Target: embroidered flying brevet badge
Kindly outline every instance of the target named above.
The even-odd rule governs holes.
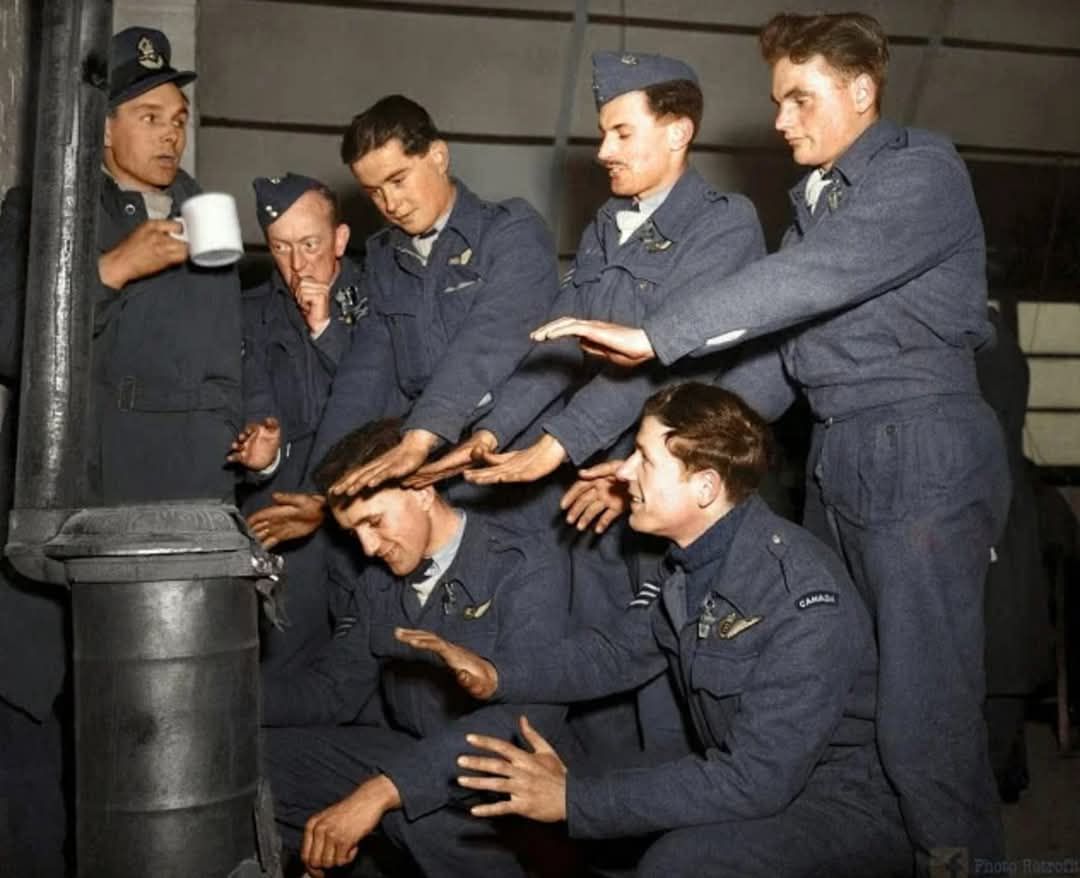
[[[463,618],[470,620],[480,619],[488,610],[492,603],[492,599],[478,605],[467,607],[463,610]]]
[[[473,254],[471,248],[466,248],[461,254],[451,257],[448,261],[448,265],[468,265]]]
[[[835,606],[838,604],[838,593],[830,591],[816,591],[805,594],[796,600],[795,604],[797,609],[804,610],[820,605]]]
[[[742,617],[733,612],[720,619],[716,624],[716,634],[719,639],[732,639],[761,621],[764,617],[758,616]]]

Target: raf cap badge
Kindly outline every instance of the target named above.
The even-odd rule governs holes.
[[[162,68],[165,62],[163,57],[158,51],[151,39],[147,36],[142,36],[137,43],[137,60],[139,65],[145,68],[155,70]]]

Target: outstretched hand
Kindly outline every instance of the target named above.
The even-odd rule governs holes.
[[[521,735],[532,752],[517,747],[502,739],[472,734],[466,735],[466,741],[474,748],[494,754],[494,758],[489,756],[462,755],[457,759],[460,767],[485,774],[458,776],[459,786],[474,790],[483,790],[505,794],[509,798],[492,803],[472,806],[469,813],[481,817],[518,815],[542,822],[558,822],[566,819],[566,766],[552,747],[531,725],[523,715],[519,720]]]
[[[481,460],[486,466],[465,471],[464,478],[471,483],[484,484],[534,482],[554,472],[567,458],[565,450],[559,441],[549,434],[546,434],[529,447],[516,451],[497,453],[490,451],[481,451]]]
[[[318,494],[274,492],[272,496],[273,504],[257,511],[248,517],[247,523],[264,548],[271,549],[279,543],[307,536],[315,531],[322,524],[325,507],[325,498]]]
[[[441,658],[454,674],[458,684],[474,698],[483,701],[489,700],[496,691],[498,683],[498,674],[493,664],[470,650],[445,640],[437,635],[423,630],[396,628],[394,633],[397,640],[414,648],[429,651]]]
[[[453,477],[460,474],[483,459],[484,452],[494,452],[498,446],[497,436],[486,430],[480,430],[438,459],[423,466],[412,475],[403,480],[403,487],[419,489]]]
[[[530,334],[531,339],[538,342],[550,341],[569,336],[577,337],[582,350],[587,354],[601,358],[621,367],[633,368],[651,360],[656,356],[647,335],[643,329],[595,320],[588,320],[571,317],[560,317],[539,327]]]
[[[364,465],[351,470],[335,482],[330,488],[330,494],[354,496],[364,490],[374,488],[386,481],[401,478],[412,474],[425,462],[430,452],[440,440],[437,435],[425,430],[415,429],[406,431],[396,446]]]
[[[583,532],[591,527],[597,535],[604,533],[611,524],[629,509],[629,497],[625,483],[616,478],[615,473],[623,464],[623,460],[613,460],[579,471],[579,477],[564,494],[559,505],[566,512],[566,523]]]
[[[273,464],[281,447],[281,429],[279,421],[273,417],[267,417],[262,421],[247,424],[234,440],[226,460],[231,463],[237,463],[250,470],[257,471],[265,470]]]

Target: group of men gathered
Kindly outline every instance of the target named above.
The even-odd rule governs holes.
[[[485,201],[451,173],[451,153],[424,107],[401,95],[386,96],[356,116],[343,133],[340,157],[386,222],[354,261],[334,191],[295,171],[254,180],[255,209],[275,268],[269,281],[241,294],[236,270],[194,267],[174,217],[197,184],[181,170],[192,72],[173,69],[163,33],[134,27],[115,36],[104,157],[94,344],[95,484],[103,505],[203,497],[239,502],[255,538],[284,557],[284,625],[263,630],[263,750],[283,846],[309,874],[732,876],[911,876],[948,859],[1000,861],[1004,845],[983,717],[983,584],[1011,493],[1000,427],[976,384],[975,351],[994,342],[987,314],[984,235],[965,165],[944,136],[896,125],[880,116],[889,50],[879,22],[861,13],[774,16],[759,33],[779,130],[807,175],[791,190],[793,220],[777,253],[768,253],[753,203],[712,187],[688,162],[703,117],[703,89],[690,65],[662,55],[600,51],[592,57],[602,165],[611,185],[560,281],[553,236],[526,200]],[[813,416],[803,527],[776,515],[757,493],[771,461],[768,425],[801,396]]]

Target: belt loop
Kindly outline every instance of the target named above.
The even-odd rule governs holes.
[[[134,376],[127,376],[120,381],[117,391],[117,406],[120,411],[131,411],[135,408],[136,380]]]

